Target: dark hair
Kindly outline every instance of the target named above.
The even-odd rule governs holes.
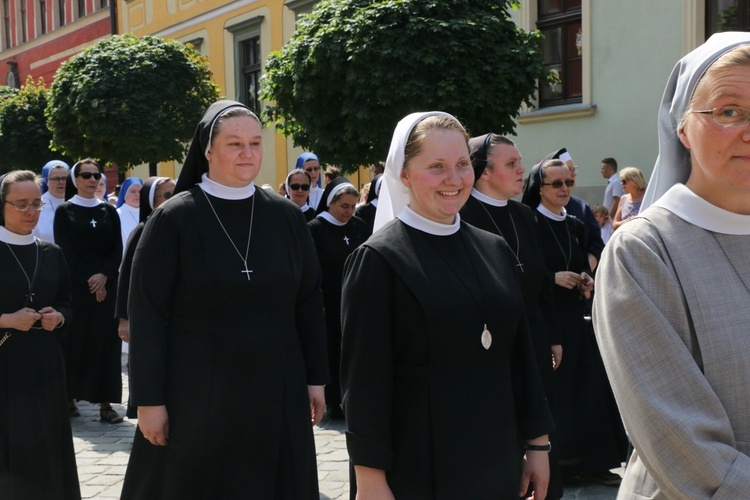
[[[0,207],[0,226],[4,226],[4,206],[6,197],[12,185],[21,182],[26,182],[30,181],[36,183],[39,187],[41,184],[41,179],[37,174],[29,170],[14,170],[0,177],[0,202],[2,203],[2,207]]]
[[[352,186],[347,186],[345,187],[340,189],[334,196],[331,201],[331,203],[333,203],[337,201],[341,196],[346,195],[351,195],[358,196],[358,193],[356,189]]]
[[[303,169],[293,169],[288,175],[284,184],[285,184],[289,183],[292,177],[292,176],[301,174],[306,176],[308,179],[308,183],[312,183],[311,175],[306,171]]]
[[[326,178],[328,178],[329,181],[334,179],[340,176],[340,170],[338,167],[332,166],[328,166],[325,170],[324,174]]]
[[[68,173],[66,183],[65,200],[68,200],[78,193],[78,190],[76,186],[73,182],[73,177],[78,175],[79,170],[80,172],[80,166],[84,165],[89,164],[96,166],[98,171],[101,172],[103,171],[97,161],[89,157],[76,162],[73,166]]]
[[[608,165],[614,169],[614,171],[617,171],[618,167],[617,161],[613,158],[611,157],[607,157],[603,159],[602,158],[601,163],[604,164]]]

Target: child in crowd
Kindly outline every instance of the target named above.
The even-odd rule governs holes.
[[[592,211],[601,229],[601,238],[605,245],[611,237],[614,230],[612,225],[608,210],[602,205],[598,204],[593,207]]]

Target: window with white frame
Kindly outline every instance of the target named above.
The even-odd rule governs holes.
[[[260,112],[259,89],[259,83],[262,69],[261,32],[262,15],[227,28],[234,36],[235,84],[235,99],[246,105],[257,114]]]
[[[583,89],[582,80],[583,59],[582,55],[583,41],[581,0],[538,0],[537,9],[537,27],[544,36],[542,48],[543,52],[545,70],[555,78],[552,83],[540,85],[539,94],[539,107],[547,107],[582,102]]]

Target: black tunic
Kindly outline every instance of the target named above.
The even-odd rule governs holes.
[[[201,188],[193,187],[161,206],[150,216],[135,252],[129,298],[129,315],[131,331],[130,362],[132,404],[139,406],[166,405],[169,417],[169,444],[165,447],[152,446],[137,428],[123,489],[123,498],[286,498],[318,498],[316,459],[307,386],[328,383],[324,321],[319,270],[311,237],[299,208],[291,202],[259,188],[250,199],[232,201],[211,197],[211,204],[244,257],[252,209],[254,213],[248,260],[251,279],[247,279],[242,261],[218,223]]]
[[[375,216],[377,210],[376,206],[370,203],[368,203],[361,206],[357,207],[355,215],[361,219],[366,223],[366,236],[369,237],[373,232]]]
[[[345,267],[342,314],[343,335],[342,384],[347,425],[347,444],[352,463],[384,470],[395,498],[517,498],[520,480],[519,434],[527,440],[550,432],[553,424],[540,382],[509,249],[501,238],[462,223],[460,231],[450,236],[431,236],[395,220],[373,235],[350,256]],[[487,351],[480,341],[484,324],[492,333],[493,343]],[[368,314],[373,295],[381,302],[377,315]]]
[[[60,341],[64,327],[51,332],[36,327],[26,332],[7,330],[10,335],[0,347],[0,499],[80,499],[80,494],[67,401],[64,364]],[[53,244],[39,240],[39,267],[33,285],[33,303],[25,302],[28,290],[26,278],[5,243],[0,243],[0,314],[13,313],[26,306],[38,310],[50,305],[64,315],[66,324],[72,321],[68,270],[62,252]],[[36,259],[35,245],[10,245],[31,279]],[[1,339],[6,330],[0,330]]]
[[[323,294],[326,322],[329,368],[331,376],[331,382],[326,387],[325,392],[326,404],[333,405],[341,403],[340,373],[341,349],[341,294],[344,264],[348,256],[366,239],[364,223],[361,219],[354,217],[344,226],[337,226],[320,217],[312,220],[308,225],[315,245],[316,252],[322,273],[322,281],[321,286]]]
[[[104,202],[94,207],[82,207],[69,201],[62,204],[55,213],[54,230],[56,243],[62,248],[70,270],[74,317],[65,344],[69,394],[71,399],[87,400],[94,403],[107,402],[120,402],[122,398],[121,363],[121,342],[117,334],[117,321],[115,317],[115,309],[119,266],[122,256],[122,244],[119,218],[114,207]],[[90,293],[87,280],[97,272],[107,276],[105,301],[97,302],[94,294]]]
[[[588,314],[586,302],[576,289],[569,289],[555,285],[553,289],[562,335],[563,361],[554,376],[555,400],[553,411],[557,427],[558,445],[562,477],[566,478],[584,474],[601,472],[619,466],[625,458],[627,443],[613,396],[607,380],[590,321],[584,320],[584,315]],[[589,250],[584,223],[570,215],[563,221],[554,221],[539,213],[537,217],[548,271],[553,282],[555,272],[569,270],[577,273],[586,272],[590,274],[587,256]]]
[[[308,207],[308,209],[302,212],[305,218],[306,222],[310,222],[311,221],[315,218],[316,214],[316,210],[312,207]]]
[[[479,228],[504,237],[510,249],[518,254],[518,259],[523,267],[523,271],[518,273],[532,341],[543,386],[550,408],[554,408],[553,369],[551,358],[551,345],[561,345],[559,321],[554,303],[553,288],[554,282],[546,271],[545,262],[539,231],[534,214],[527,206],[514,200],[508,200],[508,204],[503,207],[489,205],[471,196],[460,212],[462,220]],[[550,481],[547,498],[560,498],[562,494],[562,485],[557,464],[557,448],[556,437],[553,433],[550,437],[552,448],[550,455]],[[513,258],[512,263],[517,266],[518,262]]]

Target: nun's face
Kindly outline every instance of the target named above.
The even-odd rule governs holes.
[[[691,172],[687,185],[694,193],[715,205],[733,212],[750,214],[750,125],[746,123],[738,126],[727,127],[717,124],[709,114],[689,113],[684,126],[678,133],[680,139],[686,148],[690,150]],[[750,66],[735,66],[718,70],[700,82],[695,94],[693,110],[709,110],[717,107],[732,106],[750,109]]]
[[[78,195],[84,198],[90,199],[95,197],[95,195],[99,182],[99,180],[92,176],[87,179],[81,178],[81,174],[88,172],[92,174],[98,174],[99,170],[97,166],[89,163],[78,164],[77,171],[76,183]]]
[[[544,175],[543,184],[540,189],[541,201],[544,207],[557,214],[560,214],[563,208],[568,204],[571,194],[571,187],[565,186],[565,181],[570,181],[572,178],[569,168],[565,166],[552,166],[544,169]],[[560,187],[556,187],[551,184],[557,183]]]
[[[303,168],[311,177],[313,185],[317,185],[318,180],[320,176],[321,169],[320,164],[318,160],[311,159],[307,161],[303,164]]]
[[[209,151],[206,155],[209,165],[208,177],[225,186],[239,188],[248,186],[256,177],[260,169],[263,156],[260,124],[250,117],[242,116],[227,119],[223,121],[218,131],[213,137],[213,142]]]
[[[67,175],[67,169],[59,166],[50,169],[47,181],[48,190],[51,194],[53,196],[57,198],[63,198],[65,194],[66,181]]]
[[[296,174],[290,177],[289,183],[290,187],[289,194],[291,200],[301,208],[307,201],[310,189],[310,180],[306,174]],[[307,185],[307,190],[302,188]],[[294,189],[295,186],[298,189]]]
[[[97,188],[95,194],[96,197],[102,200],[105,200],[106,196],[106,183],[103,177],[98,181],[98,183]]]
[[[159,184],[154,195],[154,209],[158,208],[162,204],[170,198],[171,198],[175,188],[175,183],[172,179],[168,179]]]
[[[136,184],[131,184],[126,195],[124,200],[126,204],[133,208],[138,208],[140,201],[140,193],[143,186]]]
[[[460,132],[453,130],[440,129],[429,132],[423,141],[421,152],[410,160],[401,172],[401,181],[410,190],[410,208],[420,215],[433,221],[445,224],[452,224],[455,220],[455,216],[468,199],[474,180],[474,176],[466,140]]]
[[[7,230],[20,235],[27,235],[32,232],[38,221],[41,212],[33,209],[31,206],[26,210],[22,212],[18,211],[12,204],[32,204],[41,201],[41,191],[38,185],[32,181],[15,182],[10,185],[3,206],[4,225]]]
[[[490,190],[487,194],[498,199],[508,199],[519,194],[523,191],[523,177],[525,170],[521,163],[521,155],[516,147],[508,144],[498,144],[493,147],[491,153],[488,157],[488,164],[494,165],[492,169],[486,168],[481,177],[485,181]]]
[[[356,195],[350,194],[343,194],[330,203],[328,211],[334,218],[343,223],[347,223],[353,217],[358,199]]]

